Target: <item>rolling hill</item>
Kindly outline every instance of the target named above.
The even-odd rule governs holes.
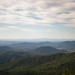
[[[70,52],[74,52],[75,50],[75,41],[66,41],[62,42],[35,42],[37,43],[33,42],[26,42],[18,43],[10,45],[10,47],[23,50],[24,51],[29,51],[33,49],[35,49],[42,46],[49,46],[60,49],[61,50],[66,50]]]
[[[0,69],[0,75],[3,75],[1,74],[6,75],[75,75],[75,53],[60,53],[58,54],[51,55],[45,56],[36,56],[25,58],[20,59],[15,61],[13,61],[7,64],[1,65],[0,66],[1,66]],[[2,67],[3,65],[3,69]]]
[[[7,46],[0,46],[0,52],[5,52],[15,50],[11,47]]]
[[[14,60],[20,59],[23,58],[30,57],[30,54],[27,52],[16,52],[12,51],[8,51],[6,52],[0,52],[0,64],[2,64],[10,62]]]
[[[59,50],[55,48],[48,46],[42,46],[40,47],[30,51],[31,54],[36,55],[47,55],[59,53],[64,53],[68,51],[64,50]]]
[[[22,42],[24,43],[19,43],[10,45],[10,47],[12,47],[18,49],[22,49],[24,51],[29,51],[33,49],[35,49],[42,46],[50,46],[51,43],[49,42],[36,42],[38,43],[30,42]]]
[[[59,49],[60,48],[65,49],[71,52],[75,52],[75,41],[64,41],[66,42],[62,42],[58,44]]]

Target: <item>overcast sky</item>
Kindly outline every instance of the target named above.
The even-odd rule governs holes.
[[[75,39],[75,0],[0,0],[0,39],[32,39],[41,38],[58,39]]]

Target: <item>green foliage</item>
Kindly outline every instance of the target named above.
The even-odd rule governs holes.
[[[75,75],[75,53],[64,53],[66,54],[62,53],[57,54],[44,56],[35,56],[21,59],[10,62],[8,64],[4,64],[0,66],[0,71],[1,69],[0,74],[1,75],[5,75],[5,73],[8,75]]]
[[[9,51],[5,52],[0,52],[0,64],[8,63],[9,62],[19,59],[26,57],[30,57],[30,54],[27,52],[16,52],[12,51]]]

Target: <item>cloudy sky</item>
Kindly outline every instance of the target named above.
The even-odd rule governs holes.
[[[75,39],[75,0],[0,0],[0,39],[35,39],[40,38],[57,39]]]

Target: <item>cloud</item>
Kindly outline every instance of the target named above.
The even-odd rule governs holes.
[[[46,35],[48,31],[49,32],[51,31],[49,30],[50,31],[46,30],[46,32],[45,31],[41,30],[28,28],[23,28],[15,26],[6,26],[8,27],[4,27],[0,28],[0,36],[1,34],[0,39],[30,39],[39,38],[43,38],[44,37],[44,33],[43,35],[44,31],[45,33]]]
[[[8,27],[4,27],[0,28],[0,31],[14,31],[12,30],[17,31],[21,31],[29,33],[33,33],[37,31],[36,30],[27,28],[22,28],[15,26],[6,26]]]
[[[73,0],[61,0],[63,1],[59,0],[36,0],[38,1],[34,0],[0,0],[0,23],[13,24],[17,24],[32,25],[38,25],[51,26],[53,22],[54,23],[56,22],[64,24],[67,23],[66,27],[67,26],[71,26],[75,27],[75,1]]]

